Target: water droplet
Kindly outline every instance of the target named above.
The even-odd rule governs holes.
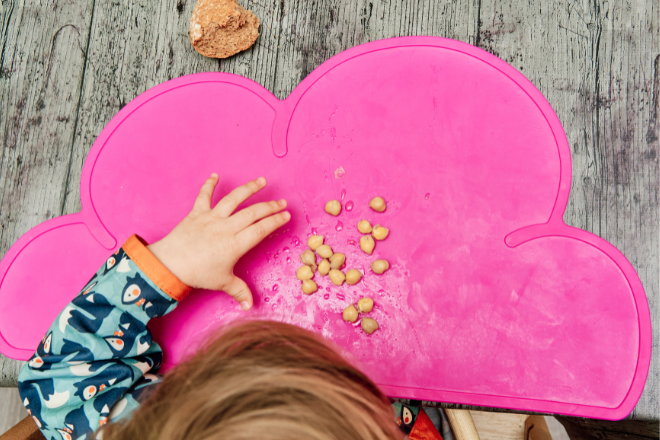
[[[352,211],[354,205],[353,201],[348,201],[345,206],[346,211]]]
[[[337,294],[337,298],[341,300],[345,300],[345,296],[341,294]]]
[[[326,289],[325,287],[326,291],[330,292],[328,291],[330,291],[330,287],[326,287]]]
[[[342,231],[343,229],[343,223],[340,221],[338,221],[335,227],[336,230],[338,231]]]
[[[294,236],[291,240],[291,244],[294,246],[298,246],[300,243],[300,239],[296,236]]]
[[[277,292],[279,289],[279,287],[276,283],[274,286],[273,284],[272,290],[273,292]]]
[[[346,195],[346,190],[344,189],[342,189],[341,194],[341,200],[343,201]]]
[[[278,259],[280,255],[279,256],[279,252],[276,252],[274,255],[274,259],[276,260]]]
[[[351,239],[350,238],[347,242],[348,244],[356,246],[355,245],[357,244],[356,241],[355,241]]]
[[[264,300],[267,304],[270,300],[270,298],[269,297],[265,297]]]
[[[286,260],[287,263],[290,263],[291,262],[291,258],[289,257],[287,257]]]
[[[329,294],[326,294],[322,297],[326,300],[328,300],[330,296]]]
[[[311,228],[312,235],[318,235],[318,232],[316,228]]]
[[[281,250],[283,250],[283,252],[287,252],[287,254],[290,250],[289,247],[285,247]]]
[[[343,179],[343,178],[345,175],[345,171],[343,167],[344,166],[340,166],[334,173],[336,179]]]
[[[430,193],[426,193],[425,196],[425,200],[428,200],[430,196]]]

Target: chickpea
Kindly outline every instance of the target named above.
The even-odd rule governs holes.
[[[344,282],[346,278],[345,274],[339,270],[335,269],[331,269],[329,273],[329,276],[332,283],[338,286],[341,286]]]
[[[337,200],[332,200],[328,202],[327,202],[325,207],[325,211],[329,214],[335,216],[339,215],[340,212],[342,207],[340,202]]]
[[[367,234],[372,232],[372,227],[369,221],[365,219],[364,219],[360,221],[359,221],[357,226],[360,233]]]
[[[307,244],[310,249],[314,251],[320,246],[323,244],[324,238],[322,235],[312,235],[308,240]]]
[[[350,270],[346,272],[346,283],[350,285],[353,285],[358,283],[362,277],[362,273],[356,269],[350,269]]]
[[[327,259],[323,259],[319,264],[318,266],[318,270],[321,275],[324,276],[328,275],[328,274],[331,269],[330,263]]]
[[[353,323],[357,321],[358,317],[358,312],[354,305],[350,305],[344,309],[343,314],[343,318],[345,321]]]
[[[368,297],[363,297],[365,298],[361,298],[358,302],[358,309],[360,313],[368,313],[372,311],[374,303],[372,299]]]
[[[307,250],[301,254],[300,258],[303,264],[310,266],[315,266],[316,264],[316,257],[314,253],[310,250]]]
[[[360,238],[360,246],[363,251],[368,254],[371,255],[375,246],[375,243],[373,238],[369,235],[365,235]]]
[[[333,251],[329,245],[321,245],[315,249],[318,255],[325,259],[329,258],[333,255]]]
[[[345,261],[346,258],[344,254],[340,253],[335,253],[329,258],[330,266],[333,269],[339,269],[344,265]]]
[[[371,268],[373,272],[377,274],[381,274],[388,270],[390,266],[389,265],[388,261],[381,259],[375,261],[371,263]]]
[[[378,212],[382,212],[386,210],[386,203],[383,198],[379,197],[374,197],[370,202],[369,206],[374,210]]]
[[[379,225],[377,225],[373,227],[372,235],[375,240],[384,240],[389,234],[389,229]]]
[[[362,318],[361,322],[361,326],[362,328],[366,333],[371,334],[379,328],[377,321],[371,318]]]
[[[312,280],[303,280],[302,285],[302,290],[304,294],[309,295],[317,291],[318,287],[316,283]]]
[[[306,265],[304,265],[298,269],[296,275],[297,278],[302,281],[307,280],[309,280],[313,278],[314,273],[310,267]]]

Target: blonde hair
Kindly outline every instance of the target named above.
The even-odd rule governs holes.
[[[389,400],[367,376],[354,367],[320,336],[292,325],[269,321],[249,321],[232,325],[224,329],[195,355],[166,374],[162,384],[147,399],[128,421],[109,424],[103,430],[103,440],[124,439],[198,440],[225,439],[229,440],[250,439],[316,439],[320,440],[351,439],[401,439],[403,435],[396,425]]]

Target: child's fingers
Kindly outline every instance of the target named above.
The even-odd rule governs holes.
[[[290,213],[285,211],[265,218],[254,224],[246,228],[237,234],[237,238],[243,247],[242,249],[243,253],[247,252],[280,227],[287,223],[291,217]]]
[[[243,311],[247,311],[253,306],[253,300],[251,292],[249,288],[245,282],[238,277],[234,276],[233,280],[229,285],[224,288],[224,291],[238,301]]]
[[[236,209],[240,204],[259,191],[266,185],[266,181],[264,177],[260,177],[255,180],[236,188],[221,200],[218,203],[213,210],[222,217],[229,217]]]
[[[231,218],[234,223],[238,226],[239,231],[264,218],[274,214],[284,209],[287,205],[286,201],[282,199],[283,200],[258,203],[248,207],[234,214]]]
[[[205,211],[206,210],[210,210],[211,206],[211,201],[214,190],[216,185],[218,181],[218,175],[214,172],[206,181],[202,187],[195,201],[193,209]]]

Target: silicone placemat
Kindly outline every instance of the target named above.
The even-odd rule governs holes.
[[[242,259],[235,272],[250,284],[256,300],[252,315],[290,322],[320,333],[342,346],[390,396],[615,419],[629,415],[642,391],[650,363],[651,331],[647,300],[637,273],[619,251],[599,237],[563,224],[571,177],[570,151],[558,118],[539,91],[514,68],[476,47],[450,40],[427,36],[377,41],[344,51],[317,68],[283,101],[247,78],[221,73],[205,73],[179,78],[149,89],[122,109],[102,131],[85,161],[81,183],[82,212],[45,222],[22,236],[0,263],[0,351],[11,357],[27,360],[52,321],[108,256],[133,232],[152,242],[166,235],[189,211],[201,184],[213,171],[221,175],[215,201],[232,187],[264,174],[270,186],[253,201],[287,198],[293,220]],[[243,314],[234,300],[219,292],[202,291],[191,294],[173,313],[151,324],[169,364],[176,364],[212,329]],[[346,253],[348,265],[366,273],[359,285],[337,287],[318,275],[319,292],[305,297],[294,275],[310,234],[323,234],[335,251]],[[341,310],[364,295],[373,296],[380,329],[371,336],[341,319]],[[389,227],[391,232],[370,257],[359,250],[356,224],[362,217]],[[368,268],[375,258],[389,259],[392,268],[380,277]],[[343,212],[336,218],[324,213],[324,204],[333,198],[342,200]],[[388,200],[387,210],[380,214],[368,209],[368,201],[377,194]]]

